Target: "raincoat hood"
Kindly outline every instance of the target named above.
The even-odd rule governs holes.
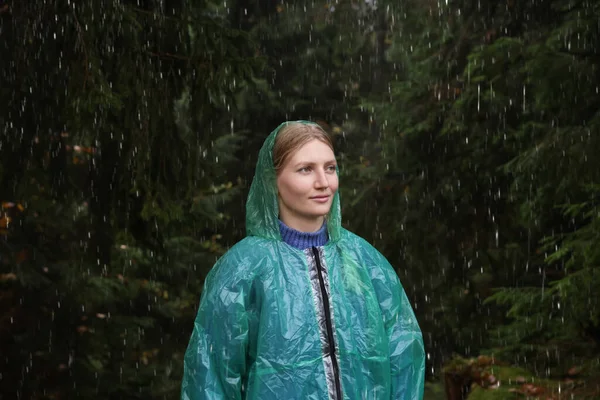
[[[247,235],[277,240],[281,240],[281,236],[278,223],[279,211],[277,185],[276,181],[277,177],[273,161],[273,149],[277,135],[282,128],[292,122],[318,126],[315,122],[301,120],[299,121],[288,121],[281,124],[267,137],[259,153],[255,173],[246,204],[246,231]],[[341,213],[339,195],[339,191],[336,191],[329,214],[326,217],[328,234],[331,242],[339,240],[341,233]]]

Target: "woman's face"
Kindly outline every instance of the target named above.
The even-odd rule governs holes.
[[[338,180],[335,156],[331,148],[326,144],[317,139],[313,139],[291,155],[277,176],[277,181],[279,208],[279,217],[288,227],[304,232],[314,232],[321,228],[325,216],[330,210],[334,195],[338,188]]]

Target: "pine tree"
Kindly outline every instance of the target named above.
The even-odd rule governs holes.
[[[594,239],[595,188],[598,169],[592,156],[598,145],[592,134],[597,123],[597,33],[595,29],[598,7],[586,2],[506,3],[457,1],[449,4],[406,2],[391,5],[393,15],[402,17],[392,29],[388,60],[397,70],[388,93],[366,99],[362,104],[378,127],[378,140],[354,146],[361,149],[361,161],[350,172],[359,190],[355,202],[361,212],[352,216],[391,259],[405,259],[400,275],[414,296],[416,309],[434,365],[446,362],[454,351],[473,356],[494,345],[494,353],[541,371],[577,348],[590,348],[590,341],[579,341],[580,336],[592,338],[596,329],[596,300],[587,283],[595,282],[591,244]],[[574,264],[572,277],[560,266]],[[560,340],[565,353],[555,351]],[[564,273],[567,279],[552,283]],[[561,250],[562,241],[572,244]],[[507,288],[492,295],[497,287]],[[497,308],[499,302],[509,308]],[[549,351],[556,355],[548,360]],[[570,248],[578,248],[578,256]],[[562,311],[557,314],[558,301]]]
[[[50,3],[12,2],[0,16],[2,31],[6,33],[2,45],[0,94],[3,100],[0,182],[2,252],[0,278],[2,306],[9,311],[0,319],[3,393],[18,393],[21,398],[118,398],[122,397],[173,398],[179,391],[183,353],[189,337],[204,277],[221,252],[224,239],[218,230],[229,218],[222,205],[236,195],[238,183],[226,172],[241,138],[231,127],[228,105],[238,89],[235,84],[251,77],[258,64],[246,35],[230,27],[215,5],[188,1],[83,3],[62,1]]]

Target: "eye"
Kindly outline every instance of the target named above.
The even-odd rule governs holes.
[[[298,172],[303,173],[307,173],[311,171],[311,168],[309,167],[303,167],[299,169],[298,168]]]
[[[336,170],[336,165],[330,165],[325,169],[329,172],[335,172]]]

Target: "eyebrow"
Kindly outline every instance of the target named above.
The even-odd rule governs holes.
[[[305,165],[312,166],[318,163],[312,162],[300,162],[296,164],[295,167],[300,167],[298,166]],[[336,164],[336,160],[334,159],[327,161],[324,163],[322,164]]]

